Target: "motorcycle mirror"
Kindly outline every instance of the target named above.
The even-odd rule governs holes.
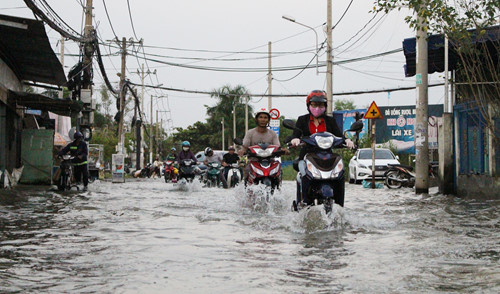
[[[242,139],[240,138],[235,138],[234,137],[233,142],[238,145],[242,145],[243,143]]]
[[[282,122],[284,127],[290,129],[295,129],[295,122],[293,120],[289,119],[284,119]]]
[[[346,131],[350,132],[357,132],[362,130],[364,125],[362,121],[361,120],[357,120],[359,121],[354,122],[351,126],[349,130]]]

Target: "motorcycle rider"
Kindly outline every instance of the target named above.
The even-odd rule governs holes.
[[[173,168],[174,174],[172,180],[176,180],[178,172],[178,156],[176,153],[176,148],[174,147],[172,147],[170,153],[167,155],[166,160],[167,161],[171,160],[172,162],[173,160]]]
[[[211,147],[206,147],[204,151],[205,156],[204,163],[207,167],[208,163],[217,162],[221,164],[222,166],[222,162],[223,158],[221,154],[221,153],[214,154],[214,153]],[[222,173],[223,172],[219,173],[219,178],[222,183],[224,188],[227,188],[227,183],[225,178]],[[205,176],[205,180],[207,179],[208,175],[206,172]]]
[[[229,165],[236,163],[240,164],[240,160],[239,155],[235,153],[235,147],[233,146],[229,146],[228,149],[228,153],[226,153],[223,157],[222,162],[222,166],[224,166],[224,177],[227,183],[227,179],[230,168],[232,167]],[[242,173],[241,168],[239,168],[240,172],[241,175]]]
[[[153,167],[152,175],[154,179],[157,175],[160,179],[161,177],[161,171],[160,167],[161,167],[163,163],[160,161],[158,155],[157,157],[156,155],[155,160],[152,165]]]
[[[268,128],[269,124],[271,118],[269,113],[266,108],[260,108],[255,114],[254,118],[257,124],[255,128],[248,130],[244,137],[242,147],[238,153],[241,156],[245,154],[249,146],[260,144],[265,144],[280,145],[279,139],[277,134],[272,130]]]
[[[83,182],[84,186],[83,191],[87,191],[88,187],[89,178],[87,157],[88,155],[88,150],[87,143],[83,139],[83,134],[77,130],[74,134],[74,140],[63,148],[58,154],[58,156],[66,155],[69,151],[74,158],[72,161],[74,168],[74,177],[77,183],[80,183],[81,178],[83,174]]]
[[[327,100],[325,91],[319,90],[314,90],[307,96],[306,103],[308,113],[299,117],[298,118],[295,127],[300,130],[294,130],[292,135],[293,139],[290,142],[292,146],[298,146],[300,143],[300,137],[305,136],[309,136],[315,133],[322,132],[329,132],[338,137],[343,138],[342,130],[337,124],[334,118],[326,115]],[[306,177],[303,177],[306,173],[305,161],[303,159],[306,154],[312,150],[306,145],[301,151],[299,157],[299,172],[301,176],[302,190],[302,194],[300,185],[297,181],[297,204],[304,200],[301,195],[306,193],[309,187],[309,183]],[[349,139],[345,139],[345,145],[349,148],[354,148],[354,143]],[[343,184],[335,190],[339,193],[344,193],[344,185]]]
[[[271,117],[269,113],[266,108],[260,108],[255,114],[254,118],[257,124],[255,128],[248,130],[244,137],[243,141],[242,146],[238,153],[241,157],[245,154],[249,146],[260,144],[267,144],[276,145],[280,146],[279,138],[277,134],[272,130],[268,128]],[[247,164],[244,171],[244,177],[246,181],[250,170],[250,166],[251,165]],[[289,153],[288,149],[284,149],[286,155]],[[248,160],[252,160],[250,157]]]
[[[178,155],[178,159],[179,163],[183,160],[188,159],[192,159],[196,165],[198,162],[195,156],[191,150],[190,149],[190,142],[188,141],[183,141],[181,144],[182,149],[179,153]],[[182,169],[179,170],[182,171]]]

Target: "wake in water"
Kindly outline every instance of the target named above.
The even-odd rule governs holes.
[[[279,215],[284,213],[289,210],[286,197],[282,190],[276,190],[272,194],[269,189],[260,185],[255,185],[244,187],[244,185],[240,185],[234,189],[234,197],[240,207],[245,208],[258,213]]]

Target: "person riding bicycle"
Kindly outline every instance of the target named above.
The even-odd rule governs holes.
[[[88,187],[89,178],[87,156],[88,158],[88,150],[87,143],[83,139],[83,134],[77,130],[74,134],[74,140],[63,148],[58,154],[58,156],[62,156],[70,152],[71,156],[75,156],[72,161],[74,168],[74,177],[77,183],[80,183],[83,174],[83,182],[84,186],[83,191],[87,191]]]
[[[209,163],[216,162],[220,163],[222,166],[222,162],[223,158],[220,152],[215,154],[211,147],[206,147],[204,151],[205,157],[204,161],[204,165],[208,166]],[[220,172],[219,175],[219,180],[223,183],[223,187],[227,189],[227,183],[225,177],[224,177],[222,172]],[[207,174],[205,174],[205,181],[207,178]]]
[[[337,124],[334,118],[326,115],[327,100],[325,91],[320,90],[314,90],[307,96],[306,105],[308,113],[299,117],[298,118],[295,125],[296,129],[292,135],[291,146],[298,146],[300,143],[300,137],[307,136],[320,132],[328,132],[338,137],[344,138],[341,128]],[[301,150],[299,157],[299,162],[298,166],[300,175],[305,175],[306,166],[303,159],[306,154],[312,150],[306,145]],[[297,204],[302,201],[300,186],[297,182]],[[354,148],[354,143],[349,139],[345,139],[346,148]],[[306,180],[302,180],[302,191],[307,191],[309,182]],[[339,189],[340,193],[344,193],[344,188],[343,186]]]

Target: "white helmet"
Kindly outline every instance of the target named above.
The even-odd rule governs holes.
[[[269,111],[268,112],[267,108],[263,107],[264,108],[261,108],[255,112],[254,117],[256,120],[258,116],[258,115],[262,113],[266,114],[268,117],[270,121],[271,117]]]

